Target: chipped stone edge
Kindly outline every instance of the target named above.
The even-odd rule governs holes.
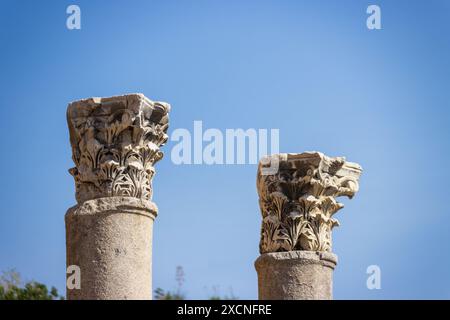
[[[79,107],[91,108],[95,108],[105,103],[115,102],[118,101],[125,100],[128,105],[130,99],[136,99],[150,107],[154,108],[159,107],[164,109],[164,113],[167,114],[171,111],[171,105],[167,102],[152,100],[147,97],[141,93],[130,93],[128,94],[118,95],[107,97],[95,97],[85,98],[73,101],[68,104],[67,111],[67,118],[69,119],[78,118],[73,115],[73,110]]]
[[[312,251],[297,250],[295,251],[273,252],[261,254],[255,261],[255,266],[258,270],[258,266],[269,263],[273,263],[277,261],[290,260],[302,260],[302,264],[318,264],[318,263],[331,268],[331,270],[335,268],[338,262],[338,258],[336,254],[330,252]]]
[[[93,215],[101,214],[122,213],[142,215],[154,219],[156,218],[158,210],[156,204],[150,201],[140,199],[132,197],[114,196],[116,197],[105,197],[88,200],[82,203],[69,208],[66,214],[66,217],[72,216]]]
[[[322,161],[327,164],[331,161],[336,159],[340,159],[345,161],[343,167],[339,170],[341,175],[346,173],[354,175],[359,177],[362,173],[363,169],[358,163],[346,161],[346,157],[331,157],[326,155],[321,152],[317,151],[307,151],[300,153],[285,153],[273,154],[269,156],[262,162],[260,159],[259,167],[267,166],[267,163],[271,163],[273,161],[280,163],[280,165],[285,165],[289,163],[297,161],[308,162],[315,160],[318,161]],[[269,162],[266,160],[270,160]]]

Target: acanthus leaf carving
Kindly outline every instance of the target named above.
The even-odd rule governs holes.
[[[274,174],[263,174],[262,168],[269,164],[260,162],[257,177],[257,187],[261,212],[263,218],[261,232],[260,253],[284,251],[304,250],[313,251],[331,251],[332,247],[331,230],[340,223],[332,216],[344,206],[336,201],[336,197],[343,196],[352,197],[358,190],[358,181],[362,171],[361,167],[354,163],[347,162],[341,157],[334,158],[328,157],[318,152],[308,152],[300,154],[287,154],[273,155],[279,164],[279,171]]]
[[[72,157],[76,167],[69,170],[75,180],[77,201],[80,203],[91,199],[115,196],[124,196],[152,200],[152,179],[155,173],[154,164],[162,158],[163,154],[159,149],[167,140],[168,116],[171,107],[168,103],[151,101],[140,93],[108,98],[93,98],[77,101],[69,104],[67,114],[72,150]]]

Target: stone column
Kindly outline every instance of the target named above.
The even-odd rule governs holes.
[[[258,164],[257,187],[262,218],[260,249],[261,256],[255,262],[258,278],[258,291],[259,299],[268,300],[332,299],[332,283],[333,271],[337,263],[337,257],[332,251],[331,229],[340,223],[331,216],[344,206],[336,201],[336,197],[345,196],[351,198],[358,190],[358,180],[362,171],[361,167],[355,163],[347,162],[341,157],[334,158],[328,157],[319,152],[307,152],[299,154],[285,154],[273,155]]]
[[[75,179],[77,205],[68,210],[65,217],[66,231],[67,266],[77,265],[80,269],[81,289],[67,289],[67,299],[152,299],[152,236],[153,222],[157,214],[157,207],[152,201],[152,179],[155,173],[154,164],[162,158],[163,154],[158,148],[167,141],[169,103],[153,102],[140,93],[106,98],[91,98],[70,103],[66,112],[75,167],[69,170]]]

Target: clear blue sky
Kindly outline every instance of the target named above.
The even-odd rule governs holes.
[[[343,156],[364,166],[360,192],[336,215],[342,225],[334,230],[334,251],[340,258],[335,274],[335,298],[450,298],[450,210],[446,200],[450,195],[448,163],[450,155],[450,3],[446,1],[49,1],[2,1],[0,5],[0,105],[3,119],[0,128],[1,157],[0,270],[15,267],[24,277],[53,285],[65,292],[65,243],[64,216],[66,209],[75,204],[73,179],[66,170],[73,166],[65,116],[67,103],[80,98],[142,92],[151,99],[166,101],[172,104],[170,133],[175,128],[192,128],[194,120],[202,120],[205,128],[280,128],[281,152],[321,151],[331,156]],[[256,165],[202,166],[176,166],[169,160],[172,143],[165,145],[166,156],[156,167],[154,200],[160,208],[154,231],[154,288],[176,289],[175,267],[182,264],[186,275],[184,291],[191,298],[206,298],[217,286],[221,295],[229,294],[229,287],[240,298],[257,298],[257,282],[253,263],[258,255],[260,216],[255,185]],[[382,14],[382,30],[369,31],[366,27],[366,9],[369,4],[379,4]],[[81,8],[82,30],[69,31],[66,27],[66,6],[77,3]],[[382,273],[382,290],[368,290],[366,268],[373,264],[380,265]]]

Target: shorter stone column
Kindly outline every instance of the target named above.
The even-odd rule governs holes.
[[[346,196],[350,198],[358,191],[358,180],[362,171],[358,164],[347,162],[342,157],[330,158],[318,152],[307,152],[300,154],[285,154],[273,155],[259,164],[257,179],[259,202],[263,220],[261,230],[260,251],[261,255],[255,262],[258,278],[258,294],[260,300],[275,300],[332,299],[332,285],[333,271],[337,263],[337,256],[331,252],[332,245],[331,232],[332,228],[340,223],[331,216],[344,206],[334,199],[340,196]],[[274,165],[279,169],[274,171]]]

